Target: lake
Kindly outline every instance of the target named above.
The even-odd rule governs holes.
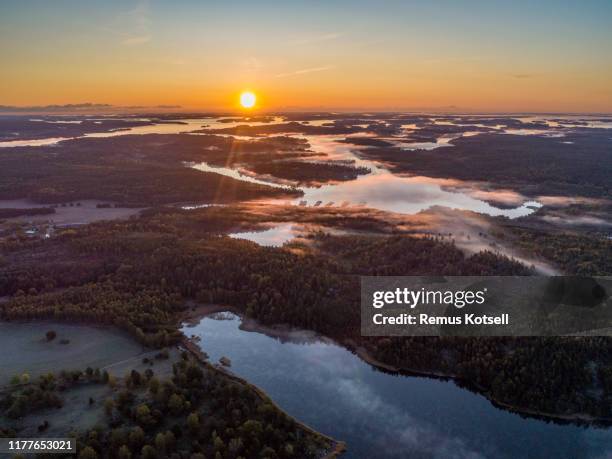
[[[539,202],[526,199],[519,195],[514,196],[514,201],[503,207],[497,207],[479,197],[480,190],[471,183],[426,177],[411,177],[396,175],[378,163],[360,158],[355,152],[358,147],[349,143],[342,142],[338,136],[318,135],[297,136],[306,139],[314,152],[320,154],[319,161],[348,161],[359,167],[366,167],[371,171],[353,180],[316,186],[295,186],[304,192],[303,196],[293,201],[294,205],[361,206],[379,210],[404,214],[415,214],[435,206],[472,211],[489,215],[516,218],[529,215],[542,206]],[[229,167],[215,167],[203,162],[191,166],[201,171],[218,173],[238,180],[278,187],[287,187],[270,180],[255,177]],[[488,198],[493,199],[506,193],[502,192],[488,191]],[[276,201],[270,200],[270,204],[286,204],[286,199]]]
[[[215,363],[222,356],[227,356],[232,362],[230,370],[261,388],[288,413],[323,433],[348,443],[347,458],[515,458],[519,457],[604,458],[612,454],[612,429],[562,425],[521,416],[495,407],[484,397],[457,386],[454,382],[422,377],[397,375],[380,372],[344,348],[308,332],[293,332],[285,342],[261,333],[240,330],[240,317],[225,312],[220,320],[218,315],[205,317],[196,326],[185,326],[182,331],[188,336],[195,335],[201,338],[199,344]]]
[[[483,193],[476,184],[425,177],[411,177],[396,175],[379,163],[363,159],[356,152],[362,147],[341,141],[345,138],[350,139],[352,135],[296,135],[289,132],[288,136],[302,138],[308,141],[313,152],[319,154],[318,161],[347,161],[359,167],[367,167],[371,172],[358,177],[354,180],[317,186],[302,186],[295,184],[305,194],[292,202],[296,205],[307,205],[362,206],[374,209],[405,214],[415,214],[435,206],[472,211],[493,216],[504,216],[510,218],[522,217],[533,213],[542,204],[536,201],[529,200],[517,193],[505,206],[496,206],[491,203],[508,194],[505,190],[487,192],[487,199],[482,199]],[[165,134],[206,135],[204,129],[232,128],[241,125],[259,126],[267,123],[237,119],[212,118],[179,119],[177,123],[165,122],[153,122],[149,125],[110,130],[105,132],[87,133],[73,138],[108,138],[126,135]],[[272,187],[289,188],[288,184],[229,167],[216,167],[203,162],[187,165],[201,171],[217,173],[239,180]],[[399,139],[385,137],[384,139],[402,147],[408,155],[411,149],[433,149],[451,145],[450,141],[463,136],[477,135],[479,133],[468,131],[460,134],[440,135],[436,142],[407,142]],[[61,146],[62,142],[71,138],[54,138],[0,142],[0,147],[46,146],[53,145]],[[330,120],[310,121],[311,125],[323,125]],[[274,123],[282,122],[283,118],[275,117]],[[232,136],[244,139],[251,138],[244,136]],[[285,200],[280,200],[277,204],[285,204]]]

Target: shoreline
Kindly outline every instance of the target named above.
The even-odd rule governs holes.
[[[292,341],[288,336],[291,332],[299,331],[309,333],[314,338],[341,346],[354,354],[367,364],[378,370],[401,374],[407,373],[420,377],[426,377],[451,380],[455,382],[464,382],[467,388],[471,388],[478,394],[482,396],[495,406],[520,415],[530,416],[547,421],[552,421],[582,423],[587,423],[592,425],[612,423],[612,418],[599,418],[584,413],[564,414],[556,414],[518,407],[497,399],[491,395],[489,391],[471,381],[463,379],[454,374],[397,367],[380,361],[373,357],[364,347],[349,343],[343,343],[311,331],[306,331],[290,327],[271,327],[260,324],[253,319],[245,317],[243,312],[235,307],[216,305],[197,305],[192,303],[189,307],[196,307],[185,315],[187,324],[196,324],[200,319],[218,312],[231,312],[239,316],[243,322],[240,326],[242,330],[261,333],[282,340]]]
[[[290,419],[302,430],[323,440],[331,443],[331,449],[324,454],[320,459],[333,459],[338,457],[348,449],[345,442],[333,438],[316,430],[292,416],[273,401],[264,390],[243,378],[219,366],[213,365],[195,341],[191,338],[184,335],[177,347],[182,348],[191,354],[200,364],[204,365],[210,370],[219,372],[233,381],[246,387],[254,391],[261,400],[271,405]]]
[[[418,370],[393,366],[379,361],[375,358],[364,348],[360,346],[354,349],[350,349],[362,360],[377,369],[400,374],[405,373],[409,373],[419,377],[426,377],[451,380],[455,382],[463,381],[478,394],[484,397],[495,406],[520,415],[527,415],[547,421],[563,421],[594,424],[601,423],[612,423],[612,418],[599,418],[583,413],[578,413],[565,415],[542,412],[525,408],[520,408],[505,402],[499,400],[492,396],[489,391],[473,382],[468,380],[465,380],[453,374],[431,371]]]
[[[287,325],[266,326],[260,323],[256,320],[245,316],[243,311],[235,307],[210,304],[200,305],[191,304],[189,308],[194,308],[184,313],[180,322],[183,325],[190,327],[197,325],[202,318],[213,315],[217,313],[228,312],[232,313],[240,317],[241,321],[239,328],[243,331],[261,333],[284,342],[305,343],[315,341],[319,341],[331,344],[339,344],[333,339],[313,331],[298,328]]]

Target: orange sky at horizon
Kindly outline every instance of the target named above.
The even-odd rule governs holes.
[[[324,80],[318,80],[316,86],[307,81],[280,82],[248,79],[216,85],[194,82],[181,88],[155,79],[137,82],[123,81],[122,83],[91,80],[81,80],[66,84],[65,80],[54,83],[48,79],[38,87],[35,81],[27,83],[22,80],[12,83],[11,95],[0,92],[1,105],[36,106],[90,103],[127,107],[135,106],[152,107],[163,105],[180,106],[179,111],[199,110],[212,111],[242,111],[238,96],[245,90],[252,90],[257,96],[257,105],[251,111],[256,112],[291,111],[295,110],[330,111],[430,111],[507,113],[534,112],[612,113],[612,104],[607,97],[598,98],[593,86],[580,90],[567,91],[568,82],[544,80],[520,85],[508,80],[460,79],[445,82],[417,79],[401,86],[392,78],[379,77],[378,84],[350,81],[334,82],[331,75]]]
[[[596,113],[612,113],[612,71],[611,34],[607,26],[612,8],[599,1],[580,10],[547,8],[527,2],[511,6],[503,2],[470,2],[461,8],[449,1],[441,10],[420,2],[384,2],[374,10],[367,2],[299,3],[288,5],[279,2],[241,3],[239,17],[231,7],[186,1],[177,10],[162,2],[140,0],[133,2],[110,1],[98,6],[65,0],[54,4],[27,1],[38,7],[29,9],[21,4],[0,6],[0,57],[3,61],[0,106],[37,106],[87,103],[153,107],[160,105],[181,106],[181,110],[240,111],[239,94],[246,89],[256,92],[258,100],[253,112],[293,110],[334,111],[404,111]]]

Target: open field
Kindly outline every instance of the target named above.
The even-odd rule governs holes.
[[[97,221],[127,218],[138,213],[142,208],[117,207],[106,202],[95,200],[81,200],[83,201],[64,203],[54,206],[55,212],[51,214],[31,215],[8,218],[4,221],[11,222],[30,222],[37,223],[48,222],[57,225],[73,225],[86,224]],[[47,205],[39,204],[26,199],[19,199],[15,200],[0,200],[0,209],[32,209],[49,207]],[[105,207],[98,207],[98,205],[105,205]]]
[[[248,432],[249,423],[262,424],[256,419],[265,413],[267,427],[276,424],[277,432],[281,426],[297,449],[308,456],[332,458],[343,445],[307,427],[286,415],[261,390],[241,379],[220,371],[208,363],[201,352],[190,353],[174,346],[163,351],[144,349],[128,336],[111,328],[43,322],[1,322],[0,327],[0,345],[15,358],[1,360],[0,375],[20,374],[19,381],[0,387],[0,433],[13,437],[76,437],[80,450],[93,439],[107,443],[110,457],[115,457],[122,443],[117,443],[118,438],[138,452],[145,440],[159,447],[159,436],[171,439],[172,444],[184,451],[210,449],[191,440],[190,435],[206,437],[217,435],[214,426],[228,418],[226,408],[239,402],[241,410],[233,409],[232,416],[241,432]],[[249,439],[241,440],[238,447],[258,450],[262,445],[256,432],[254,444],[249,446]],[[49,341],[44,335],[52,329],[57,335]],[[232,430],[220,433],[229,441]],[[236,419],[244,411],[248,419]],[[202,418],[202,433],[197,433]]]
[[[62,323],[44,322],[0,322],[0,346],[3,356],[0,360],[0,385],[8,385],[13,376],[28,373],[32,379],[42,374],[62,370],[82,370],[88,367],[104,369],[109,366],[109,371],[115,371],[120,375],[134,367],[134,363],[150,353],[125,333],[111,328]],[[56,331],[57,337],[51,341],[47,341],[45,334],[51,330]],[[67,344],[62,344],[62,340],[69,340]],[[126,362],[132,362],[132,367]]]

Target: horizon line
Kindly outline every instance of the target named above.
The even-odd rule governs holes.
[[[505,116],[522,115],[566,115],[612,116],[612,111],[556,111],[544,110],[539,111],[527,110],[523,111],[519,110],[506,111],[484,110],[461,108],[456,109],[427,107],[419,108],[391,108],[387,109],[377,108],[334,108],[330,107],[310,108],[289,107],[274,109],[257,109],[247,110],[212,108],[213,109],[183,107],[175,105],[135,106],[116,106],[108,104],[76,104],[37,106],[9,106],[0,104],[0,116],[7,115],[56,115],[60,116],[71,115],[108,115],[162,113],[166,115],[205,114],[228,115],[239,115],[243,117],[289,113],[340,114],[379,114],[402,113],[427,114],[478,115],[501,115]]]

